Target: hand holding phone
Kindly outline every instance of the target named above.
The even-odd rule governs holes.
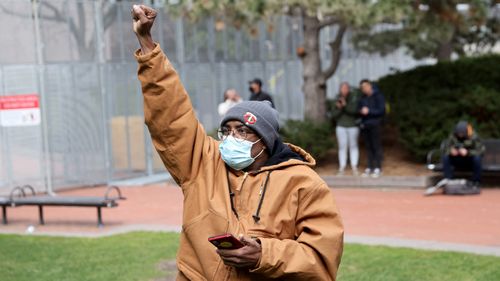
[[[219,249],[225,249],[223,250],[232,249],[237,249],[241,248],[245,245],[238,239],[231,234],[229,233],[225,233],[227,234],[223,234],[214,236],[208,238],[208,241],[218,248]]]

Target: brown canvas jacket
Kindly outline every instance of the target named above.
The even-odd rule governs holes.
[[[290,145],[291,149],[302,156],[306,161],[293,159],[273,166],[267,166],[254,173],[237,172],[227,168],[220,156],[218,147],[219,142],[207,135],[196,117],[188,95],[171,64],[158,45],[153,51],[145,55],[135,54],[139,65],[138,73],[143,92],[145,120],[151,134],[153,143],[170,174],[182,189],[184,195],[182,231],[177,259],[178,273],[177,280],[266,280],[270,279],[287,280],[335,280],[343,248],[343,226],[333,197],[325,182],[311,168],[316,162],[310,155],[298,147]],[[262,256],[256,268],[244,270],[226,266],[217,254],[214,246],[207,241],[208,237],[223,233],[241,234],[260,239],[262,247]],[[256,212],[261,194],[261,188],[269,175],[268,184],[259,214],[260,220],[256,223],[252,216]],[[232,211],[229,190],[234,193],[233,205],[238,216]]]

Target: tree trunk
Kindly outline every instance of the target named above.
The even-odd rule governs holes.
[[[305,96],[305,108],[304,117],[312,121],[319,122],[326,121],[326,82],[322,74],[319,41],[320,23],[316,17],[303,16],[304,45],[305,54],[301,57],[303,69],[303,92]]]
[[[452,44],[451,40],[449,41],[440,43],[438,48],[436,51],[436,58],[437,58],[439,62],[445,61],[449,61],[451,60],[451,56],[453,51]]]
[[[453,26],[450,26],[450,28],[449,33],[444,36],[443,37],[441,41],[440,41],[437,49],[435,55],[439,62],[446,61],[450,61],[454,50],[453,49],[453,44],[457,31],[457,27]]]

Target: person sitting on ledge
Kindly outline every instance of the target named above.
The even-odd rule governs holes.
[[[481,180],[481,172],[482,168],[481,164],[482,156],[485,150],[485,147],[478,136],[474,131],[471,124],[466,121],[461,121],[456,124],[454,131],[445,142],[443,157],[442,159],[444,176],[447,179],[453,179],[453,173],[455,169],[470,171],[472,171],[472,187],[478,188]]]

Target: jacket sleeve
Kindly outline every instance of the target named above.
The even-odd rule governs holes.
[[[252,272],[260,273],[272,278],[282,278],[288,280],[335,280],[343,249],[343,226],[333,197],[327,185],[323,183],[307,194],[299,202],[299,207],[296,225],[297,240],[286,239],[282,240],[271,238],[260,238],[262,249],[261,259],[257,267]]]
[[[366,102],[365,98],[361,97],[360,97],[357,103],[357,111],[360,112],[362,108],[362,107],[366,106]]]
[[[332,118],[336,120],[339,118],[342,112],[342,109],[337,108],[336,103],[338,100],[339,99],[335,99],[335,100],[331,102],[331,110]]]
[[[348,95],[351,95],[351,98],[345,107],[344,110],[346,113],[352,116],[357,116],[359,112],[358,105],[358,99],[354,92],[353,94],[352,92]]]
[[[203,128],[196,118],[190,99],[174,68],[157,43],[155,49],[148,54],[140,55],[140,51],[134,53],[139,64],[138,71],[138,77],[141,83],[144,101],[144,110],[145,122],[151,135],[153,143],[167,169],[178,184],[182,186],[186,182],[196,177],[204,163],[208,159],[218,159],[217,141],[207,136]]]
[[[444,144],[442,151],[443,155],[450,155],[451,151],[451,148],[456,146],[456,142],[454,137],[451,135],[444,141],[443,145]]]
[[[474,156],[481,156],[484,154],[485,150],[485,146],[482,142],[481,139],[475,136],[474,136],[472,140],[472,146],[469,150],[469,155]]]
[[[385,113],[385,99],[382,93],[377,93],[375,99],[376,99],[375,102],[374,106],[370,107],[369,110],[368,116],[373,117],[383,117]]]

